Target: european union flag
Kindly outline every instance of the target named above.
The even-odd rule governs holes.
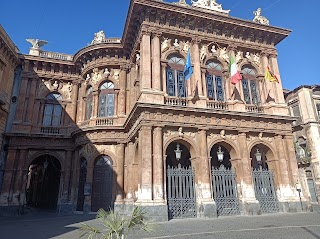
[[[184,69],[184,74],[185,80],[188,80],[191,76],[193,72],[193,69],[191,63],[190,48],[189,48],[187,57],[186,62]]]

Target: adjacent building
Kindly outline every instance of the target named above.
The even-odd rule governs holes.
[[[48,42],[35,39],[27,39],[33,45],[29,53],[18,56],[22,63],[21,85],[11,129],[6,134],[10,141],[0,202],[3,207],[14,207],[25,204],[31,207],[53,209],[62,212],[85,212],[96,211],[100,208],[130,209],[132,205],[141,205],[148,211],[148,215],[163,220],[185,217],[214,217],[222,215],[253,214],[300,211],[307,202],[303,196],[300,201],[296,186],[300,182],[296,160],[292,124],[294,120],[285,101],[278,66],[276,45],[290,34],[290,30],[269,25],[269,21],[257,9],[253,22],[232,17],[229,12],[213,1],[209,4],[204,1],[193,2],[192,7],[182,0],[176,3],[152,0],[131,0],[122,38],[106,38],[104,31],[96,32],[90,45],[71,55],[43,51],[40,47]],[[230,82],[229,64],[233,60],[243,79],[235,85]],[[264,72],[268,66],[279,78],[280,83],[264,81]],[[189,50],[193,74],[186,80],[185,66]]]
[[[320,203],[320,85],[302,85],[284,95],[290,109],[291,115],[295,116],[296,120],[294,123],[294,130],[296,154],[299,167],[299,174],[303,193],[312,203]]]

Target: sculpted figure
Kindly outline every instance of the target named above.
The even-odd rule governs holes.
[[[217,52],[216,47],[215,45],[212,45],[211,51],[212,53],[216,53]]]
[[[188,41],[184,43],[183,50],[185,53],[188,53],[188,51],[190,47],[190,42]]]
[[[245,57],[249,60],[251,61],[251,56],[250,52],[246,52],[246,53]]]
[[[32,44],[32,48],[39,49],[43,46],[48,43],[48,42],[44,40],[34,39],[26,39],[26,41]]]
[[[53,85],[54,90],[58,90],[59,86],[59,82],[57,81],[55,81]]]
[[[226,62],[229,62],[229,56],[228,56],[226,47],[222,47],[224,48],[221,48],[219,54],[220,58],[224,59]]]
[[[94,44],[105,42],[106,37],[104,31],[102,30],[98,32],[93,35],[95,36],[91,43],[91,45]]]
[[[260,65],[260,58],[259,54],[255,53],[257,54],[253,54],[253,61],[258,65]]]
[[[87,74],[86,77],[86,81],[90,80],[90,74]]]
[[[236,64],[237,63],[239,63],[243,58],[243,52],[242,51],[238,51],[235,57]]]
[[[173,43],[174,47],[180,47],[178,40],[179,39],[175,39],[174,44]]]
[[[108,68],[105,68],[104,73],[105,77],[108,77],[110,74],[110,70],[109,72]]]
[[[72,84],[73,83],[69,82],[68,83],[63,85],[62,90],[62,91],[66,97],[66,99],[71,99],[72,88]]]
[[[215,1],[217,0],[201,0],[195,1],[191,0],[192,6],[200,7],[203,8],[216,11],[218,12],[227,13],[227,14],[231,11],[229,10],[223,10],[221,4],[219,4]]]
[[[164,39],[161,45],[161,52],[164,52],[168,50],[170,46],[170,40],[168,38],[164,38]]]
[[[140,54],[138,52],[136,55],[136,62],[137,64],[140,60]]]
[[[253,20],[253,22],[255,22],[265,25],[270,25],[269,22],[269,21],[266,17],[262,16],[261,17],[261,12],[262,12],[261,8],[258,8],[257,10],[253,12],[255,16]]]
[[[206,57],[207,53],[207,46],[206,45],[202,45],[201,49],[200,50],[200,59],[202,63]]]

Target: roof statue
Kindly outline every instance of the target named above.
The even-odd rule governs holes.
[[[93,44],[102,43],[106,41],[106,37],[104,31],[102,30],[98,32],[93,35],[95,36],[91,43],[91,45]]]
[[[173,4],[175,4],[183,6],[188,6],[188,3],[187,5],[186,0],[178,0],[180,1]]]
[[[258,8],[257,10],[253,12],[255,16],[253,20],[253,22],[259,23],[265,25],[270,25],[269,22],[269,21],[266,17],[262,16],[261,17],[261,12],[262,12],[261,8]]]
[[[48,43],[48,42],[44,40],[34,39],[26,39],[26,41],[32,44],[32,48],[37,49],[39,49],[43,46]]]
[[[230,10],[223,10],[221,4],[216,3],[216,0],[199,0],[195,1],[191,0],[192,6],[194,7],[198,7],[214,11],[218,12],[223,13],[229,14]]]

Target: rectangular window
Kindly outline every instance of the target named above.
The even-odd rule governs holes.
[[[250,104],[251,103],[250,98],[250,94],[249,90],[248,81],[245,79],[243,79],[242,82],[243,91],[244,95],[244,99],[246,104]]]
[[[224,101],[223,83],[222,78],[220,76],[216,76],[215,78],[216,82],[216,93],[217,97],[216,100],[220,101]]]
[[[89,120],[91,118],[92,114],[92,99],[90,98],[91,99],[87,99],[86,102],[86,113],[85,117],[86,115],[86,120]]]
[[[319,120],[320,118],[320,103],[316,103],[317,115],[318,113]]]
[[[100,100],[99,109],[100,107],[99,112],[99,117],[105,117],[106,113],[105,111],[106,103],[107,103],[106,100],[106,96],[108,95],[100,95]]]
[[[57,126],[61,125],[61,121],[62,109],[61,105],[54,105],[53,109],[52,122],[52,126]]]
[[[110,117],[114,116],[114,94],[108,94],[107,97],[108,101],[107,116]]]
[[[43,124],[45,126],[51,126],[51,122],[53,109],[53,105],[51,104],[46,104],[45,107],[44,111]]]
[[[186,97],[185,84],[185,77],[183,72],[181,71],[179,71],[177,72],[178,76],[178,97]]]
[[[207,88],[207,92],[209,100],[213,100],[215,99],[214,90],[213,77],[212,75],[208,75],[206,76]]]
[[[175,91],[176,93],[175,88],[175,81],[174,72],[172,71],[173,70],[167,69],[167,92],[169,96],[176,96]]]

